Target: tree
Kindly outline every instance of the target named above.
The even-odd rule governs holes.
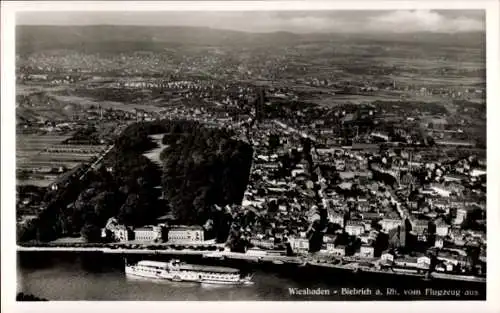
[[[168,149],[168,155],[164,153],[162,183],[165,194],[175,209],[175,213],[180,222],[188,224],[197,223],[202,223],[210,216],[206,216],[207,208],[214,204],[223,205],[241,202],[248,181],[253,152],[251,147],[247,144],[231,139],[227,132],[220,130],[210,130],[197,126],[192,128],[189,133],[185,132],[180,136],[174,133],[170,134],[170,141],[175,141],[171,138],[176,135],[178,139]],[[208,145],[207,142],[218,143],[213,145]]]
[[[373,219],[371,222],[371,228],[375,230],[379,231],[383,228],[382,227],[379,223],[380,219]]]
[[[273,201],[270,201],[267,207],[267,211],[270,213],[276,213],[278,210],[278,205],[276,201],[275,200],[271,200]]]
[[[431,136],[427,136],[427,142],[428,146],[433,146],[435,145],[435,141],[433,137]]]
[[[327,234],[333,234],[338,230],[342,229],[342,226],[340,224],[336,223],[329,223],[328,227]]]
[[[135,223],[136,213],[140,206],[140,201],[139,196],[135,193],[133,193],[128,195],[126,200],[124,204],[122,205],[119,211],[118,219],[123,223],[126,225],[134,225]]]
[[[475,246],[468,246],[466,249],[467,256],[468,262],[472,268],[474,270],[475,270],[477,263],[478,265],[480,254],[480,248]]]
[[[286,242],[286,255],[289,256],[295,256],[295,254],[289,242]]]
[[[276,149],[280,144],[280,139],[278,135],[276,134],[272,134],[269,136],[269,140],[268,145],[271,151],[275,151]]]
[[[335,246],[340,245],[347,245],[349,242],[349,235],[347,233],[343,232],[343,233],[338,235],[335,239],[334,242]]]
[[[101,239],[101,230],[97,225],[89,223],[86,223],[82,228],[81,232],[81,236],[88,242],[99,242]]]
[[[23,242],[31,240],[35,238],[36,236],[36,232],[37,228],[36,226],[36,222],[30,220],[20,225],[18,224],[16,228],[17,236],[17,241],[19,242]]]
[[[109,218],[117,214],[117,198],[114,192],[105,191],[100,193],[89,201],[92,208],[93,206],[99,222],[105,222]]]
[[[377,235],[374,245],[375,254],[379,256],[381,252],[385,250],[389,247],[389,236],[386,234],[382,232],[379,232]]]

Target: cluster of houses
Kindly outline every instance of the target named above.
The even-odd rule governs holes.
[[[328,175],[320,175],[322,209],[326,210],[328,222],[339,227],[334,235],[324,235],[322,248],[319,253],[341,258],[352,257],[369,260],[399,268],[428,268],[430,263],[429,253],[436,251],[436,271],[448,272],[465,271],[472,264],[466,251],[470,247],[479,248],[483,257],[486,245],[486,232],[481,230],[463,229],[463,225],[472,211],[486,211],[486,204],[480,191],[473,200],[467,191],[472,183],[485,177],[484,162],[470,159],[461,159],[452,166],[441,162],[430,153],[410,152],[391,149],[381,153],[378,145],[365,144],[348,147],[316,148],[312,157],[316,164],[334,167],[337,174],[337,181]],[[256,149],[250,182],[243,201],[243,207],[261,212],[269,209],[275,201],[277,210],[271,223],[272,231],[256,231],[250,242],[261,249],[275,249],[282,238],[286,238],[292,250],[297,254],[310,255],[310,239],[307,233],[310,224],[321,217],[318,209],[309,209],[312,205],[310,199],[315,195],[312,191],[319,183],[311,181],[307,163],[297,163],[288,176],[277,175],[282,166],[280,157],[294,147],[300,153],[300,145],[288,131],[279,132],[279,147],[273,151],[269,146],[269,137],[278,130],[271,123],[263,122],[254,132],[254,145]],[[345,245],[335,245],[335,236],[345,233],[360,240],[360,246],[354,251]],[[380,233],[387,235],[390,249],[378,252],[375,243]],[[374,178],[379,172],[393,178],[393,185],[389,187],[388,182]],[[428,183],[422,185],[415,172],[426,172]],[[416,245],[425,247],[420,254],[410,250]],[[407,253],[402,255],[392,253],[399,248],[406,248]],[[345,194],[354,190],[358,193],[354,196]],[[374,133],[380,138],[385,134]]]

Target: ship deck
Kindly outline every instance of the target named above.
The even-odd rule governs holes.
[[[193,264],[182,264],[184,265],[180,265],[179,269],[188,271],[209,272],[222,273],[235,274],[239,272],[239,270],[237,269],[225,267],[213,266],[191,265]]]

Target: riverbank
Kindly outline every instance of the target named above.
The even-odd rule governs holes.
[[[208,258],[197,255],[186,255],[178,257],[188,263],[209,266],[221,266],[239,269],[243,275],[252,274],[254,284],[247,286],[220,286],[130,277],[124,273],[124,264],[133,264],[141,260],[168,261],[172,256],[153,254],[113,254],[98,252],[26,252],[18,252],[17,283],[17,291],[56,301],[99,300],[141,300],[150,301],[173,300],[196,300],[227,301],[242,300],[323,301],[424,300],[484,300],[486,296],[486,284],[437,279],[426,280],[416,277],[346,270],[341,268],[315,266],[311,264],[301,265],[288,263],[278,264],[271,262],[252,262],[239,258]],[[330,290],[330,294],[325,296],[311,295],[300,296],[289,292],[293,288]],[[427,294],[426,290],[456,290],[461,296]],[[360,290],[371,290],[372,294],[363,294],[353,295],[342,291],[355,289]],[[379,289],[383,293],[377,296],[372,293]],[[407,293],[408,289],[415,292]]]
[[[156,254],[179,255],[197,255],[201,256],[207,253],[209,251],[184,249],[185,250],[166,249],[162,250],[152,249],[130,249],[126,248],[88,247],[30,247],[18,246],[17,251],[22,252],[89,252],[98,252],[110,254]]]
[[[425,280],[441,280],[467,282],[475,283],[486,284],[486,278],[481,277],[434,272],[429,275],[407,272],[397,272],[391,269],[380,269],[357,265],[355,262],[346,264],[335,264],[311,260],[304,257],[298,256],[264,255],[252,255],[248,254],[224,251],[214,251],[187,249],[180,250],[172,249],[153,249],[147,248],[139,249],[119,248],[97,247],[37,247],[17,246],[17,252],[90,252],[107,254],[124,255],[160,255],[183,256],[197,256],[208,260],[212,259],[219,260],[232,260],[246,262],[263,264],[268,263],[277,266],[288,264],[297,267],[315,267],[321,269],[332,269],[345,272],[375,274],[379,276],[392,276],[414,278]]]

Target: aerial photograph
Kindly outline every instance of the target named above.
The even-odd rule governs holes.
[[[486,300],[486,14],[484,10],[360,10],[290,11],[280,11],[167,11],[17,12],[15,30],[16,260],[16,301],[309,301]]]

